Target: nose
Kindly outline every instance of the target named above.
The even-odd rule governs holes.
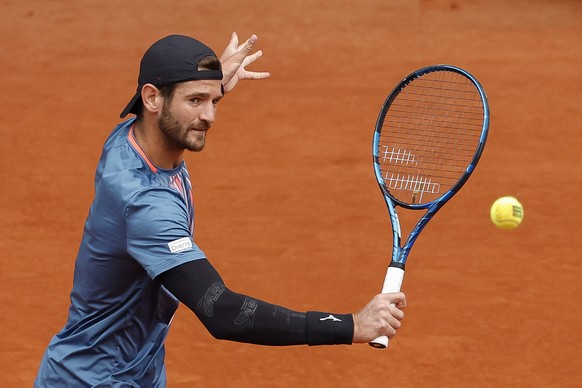
[[[216,108],[213,102],[212,101],[208,101],[204,103],[203,108],[200,114],[200,120],[201,120],[205,121],[211,124],[215,121],[216,112]]]

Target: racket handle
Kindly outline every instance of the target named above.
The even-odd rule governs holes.
[[[383,293],[400,292],[402,284],[404,275],[404,270],[400,268],[394,267],[388,267],[383,285],[382,292]],[[388,347],[389,342],[389,338],[386,336],[381,336],[369,342],[369,345],[375,348],[380,349],[384,349]]]

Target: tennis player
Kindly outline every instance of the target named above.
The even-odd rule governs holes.
[[[121,114],[122,118],[132,112],[135,116],[119,124],[106,140],[96,171],[94,200],[90,209],[76,261],[67,322],[62,330],[52,338],[44,354],[34,385],[38,387],[165,387],[164,344],[172,318],[180,302],[188,306],[215,338],[264,345],[316,345],[365,343],[381,335],[393,336],[400,325],[406,301],[402,293],[376,295],[359,313],[347,314],[315,311],[297,312],[235,292],[228,288],[194,239],[194,212],[191,183],[183,158],[185,150],[200,151],[204,148],[206,135],[215,119],[217,103],[243,79],[265,79],[270,73],[246,71],[246,67],[262,55],[260,50],[253,53],[257,38],[253,35],[239,47],[237,34],[233,34],[220,60],[208,46],[188,36],[170,35],[154,43],[145,53],[141,61],[137,91]]]

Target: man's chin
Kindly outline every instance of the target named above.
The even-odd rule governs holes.
[[[187,146],[186,148],[188,151],[195,152],[199,152],[203,150],[205,146],[205,143],[199,143],[195,144],[192,144]]]
[[[197,135],[198,136],[193,136],[185,141],[186,149],[193,152],[199,152],[203,150],[205,146],[205,142],[206,134],[207,133],[203,132],[195,135]]]

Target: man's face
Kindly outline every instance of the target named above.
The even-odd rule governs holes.
[[[190,81],[178,84],[175,89],[172,101],[165,100],[161,114],[158,120],[158,124],[167,141],[169,146],[182,150],[187,149],[191,151],[201,151],[205,144],[206,133],[214,121],[216,112],[216,105],[222,97],[221,80],[203,80],[199,81]]]

